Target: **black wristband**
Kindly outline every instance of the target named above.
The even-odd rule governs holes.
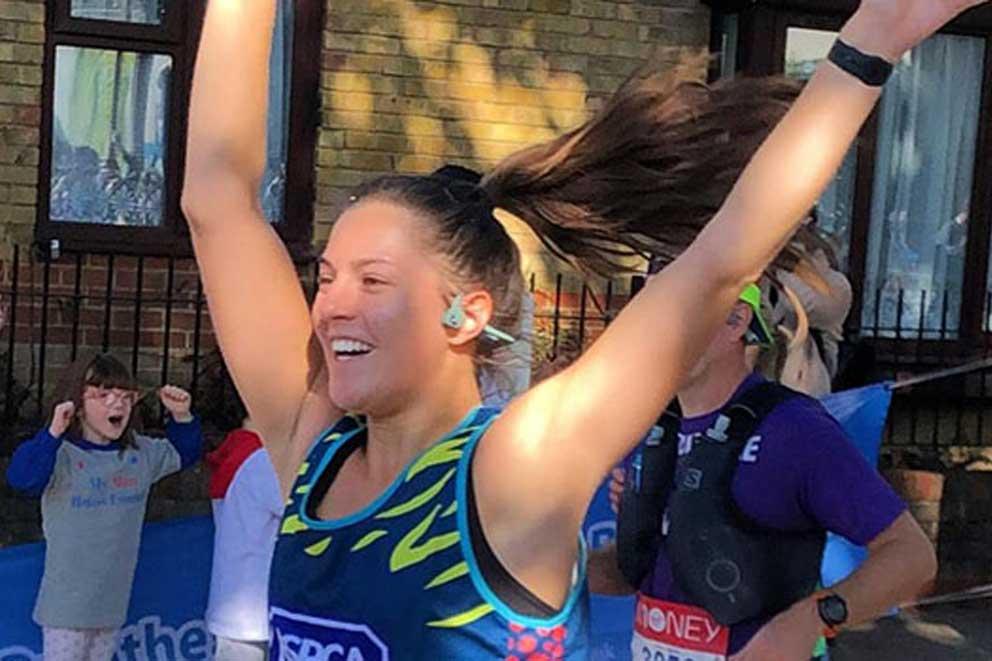
[[[830,61],[844,71],[857,78],[867,85],[874,87],[880,87],[884,85],[893,72],[893,64],[881,57],[866,54],[838,39],[834,44],[828,56]]]

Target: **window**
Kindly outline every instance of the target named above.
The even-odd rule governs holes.
[[[856,298],[849,325],[863,335],[899,339],[937,340],[979,338],[989,326],[988,292],[992,287],[988,266],[990,217],[992,213],[986,163],[992,155],[992,133],[987,129],[992,90],[987,42],[992,30],[992,14],[979,12],[968,15],[913,50],[900,61],[877,109],[818,206],[820,226],[833,235],[838,256],[850,275]],[[783,73],[805,79],[825,57],[846,17],[828,0],[759,2],[738,16],[738,69],[751,74]]]
[[[189,91],[197,41],[205,4],[165,0],[48,0],[52,28],[48,33],[45,77],[41,191],[36,236],[43,248],[59,246],[152,254],[181,254],[190,250],[179,203]],[[318,58],[300,56],[320,48],[322,0],[278,0],[270,78],[266,171],[259,192],[261,207],[292,250],[301,251],[309,244],[312,217],[314,122],[292,120],[297,117],[312,117],[317,105]]]
[[[49,187],[49,219],[54,222],[158,227],[162,226],[165,183],[165,160],[173,155],[166,153],[165,132],[174,59],[167,55],[61,45],[55,48],[55,76],[51,141],[51,173]]]
[[[922,333],[925,338],[939,339],[938,333],[956,337],[960,324],[963,282],[977,141],[985,44],[982,38],[938,34],[903,57],[880,102],[868,247],[864,288],[870,294],[862,308],[862,325],[902,333]]]
[[[99,0],[71,0],[68,14],[73,18],[91,19],[117,22],[160,25],[164,14],[163,0],[127,1]]]

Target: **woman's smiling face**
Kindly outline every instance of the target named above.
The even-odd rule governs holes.
[[[372,413],[395,410],[442,361],[449,345],[441,320],[445,307],[444,282],[440,257],[427,250],[425,223],[403,205],[373,197],[350,208],[337,220],[321,259],[318,291],[312,309],[312,322],[328,366],[331,398],[337,407],[350,412]]]

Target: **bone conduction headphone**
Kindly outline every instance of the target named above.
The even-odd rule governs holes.
[[[461,329],[465,321],[465,314],[462,299],[462,294],[458,294],[454,296],[447,309],[442,316],[442,325],[450,329],[457,330]],[[495,328],[490,325],[486,325],[481,333],[491,340],[511,344],[517,341],[515,338],[509,334]]]

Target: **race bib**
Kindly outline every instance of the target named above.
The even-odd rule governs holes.
[[[726,661],[730,636],[730,629],[719,624],[704,610],[691,606],[656,600],[639,593],[636,608],[634,633],[632,641],[633,661]]]

